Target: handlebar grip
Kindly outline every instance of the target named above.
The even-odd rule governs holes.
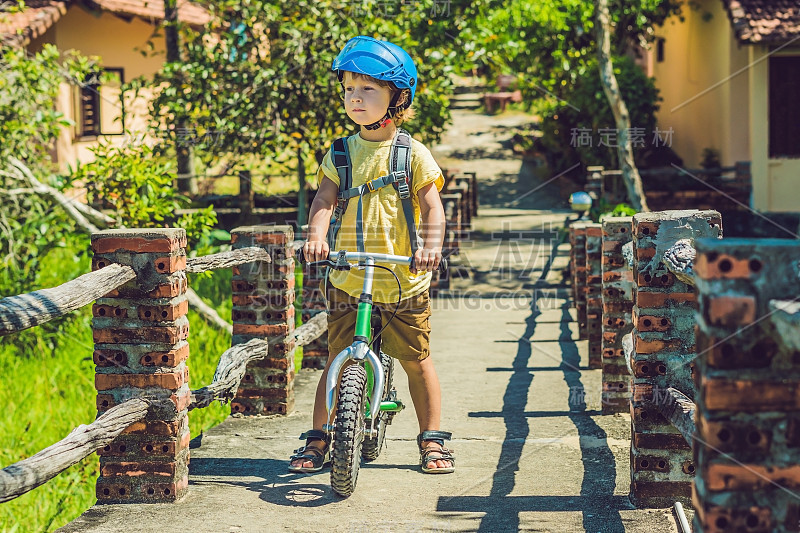
[[[297,260],[303,265],[307,264],[306,263],[306,259],[304,253],[304,249],[305,248],[301,247],[297,249],[296,254],[295,253]]]
[[[440,262],[438,269],[440,273],[445,273],[448,267],[448,263],[447,259],[443,257]]]

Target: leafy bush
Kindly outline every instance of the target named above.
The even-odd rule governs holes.
[[[560,95],[568,105],[551,100],[543,101],[540,109],[543,130],[542,145],[553,172],[559,172],[579,162],[584,166],[599,165],[609,168],[616,168],[616,124],[609,104],[602,87],[596,59],[590,59],[581,69],[573,84],[565,89]],[[631,128],[638,128],[645,146],[650,146],[656,123],[655,113],[659,108],[660,96],[652,78],[648,78],[639,66],[628,56],[614,58],[614,68],[622,96],[626,102],[630,116]],[[580,146],[580,133],[588,134],[592,146]],[[610,135],[604,139],[601,135],[603,129],[609,131]],[[635,153],[644,147],[633,146]]]

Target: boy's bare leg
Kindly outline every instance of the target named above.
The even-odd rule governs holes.
[[[432,359],[429,357],[421,361],[399,361],[407,375],[410,392],[419,423],[420,432],[430,430],[439,430],[441,411],[441,394],[439,381]],[[453,466],[449,460],[436,460],[428,463],[426,468],[447,468]],[[438,446],[434,441],[422,441],[423,447],[431,445]]]
[[[317,385],[313,413],[313,429],[322,430],[323,425],[327,423],[327,415],[325,395],[326,391],[326,382],[330,363],[334,357],[330,357]],[[324,454],[326,446],[323,441],[317,440],[312,440],[309,445],[316,448]],[[294,466],[301,466],[309,468],[314,465],[309,461],[304,461],[301,459],[297,459],[290,463]]]

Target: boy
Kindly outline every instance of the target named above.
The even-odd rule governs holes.
[[[444,182],[441,171],[424,145],[412,139],[411,173],[412,177],[411,198],[421,241],[413,254],[413,266],[395,265],[391,268],[401,281],[402,299],[397,314],[381,335],[384,351],[399,360],[408,377],[409,387],[420,428],[418,442],[422,471],[428,473],[454,472],[455,456],[443,445],[451,434],[439,431],[441,400],[439,381],[429,354],[429,317],[431,312],[428,291],[432,272],[440,263],[445,224],[444,212],[439,194]],[[357,187],[389,173],[392,144],[400,124],[414,115],[410,109],[417,84],[417,71],[410,56],[395,44],[361,36],[350,40],[337,57],[332,67],[343,87],[345,109],[348,117],[360,126],[360,132],[346,139],[352,170],[352,186]],[[289,470],[293,472],[317,472],[328,462],[330,437],[322,429],[327,420],[325,404],[325,384],[329,365],[335,356],[352,342],[357,301],[362,288],[363,274],[354,271],[330,271],[328,301],[329,359],[316,391],[312,430],[308,432],[306,444],[292,455]],[[412,256],[412,243],[398,190],[391,185],[363,194],[362,232],[364,245],[369,252]],[[329,150],[318,172],[319,188],[309,212],[309,235],[304,247],[305,258],[310,262],[328,259],[330,250],[327,240],[331,216],[337,203],[340,179]],[[372,298],[384,321],[391,316],[397,301],[397,284],[391,273],[376,268]],[[334,246],[338,249],[357,250],[357,205],[359,197],[348,202]]]

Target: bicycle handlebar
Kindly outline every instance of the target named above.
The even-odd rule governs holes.
[[[372,258],[377,263],[404,264],[412,265],[413,257],[388,254],[357,252],[351,252],[344,250],[336,252],[330,252],[328,260],[307,263],[305,259],[303,248],[297,249],[297,257],[301,264],[317,264],[324,263],[330,266],[336,266],[338,260],[343,253],[345,261],[364,261],[368,258]],[[442,258],[439,265],[438,270],[443,273],[447,270],[447,260]]]

